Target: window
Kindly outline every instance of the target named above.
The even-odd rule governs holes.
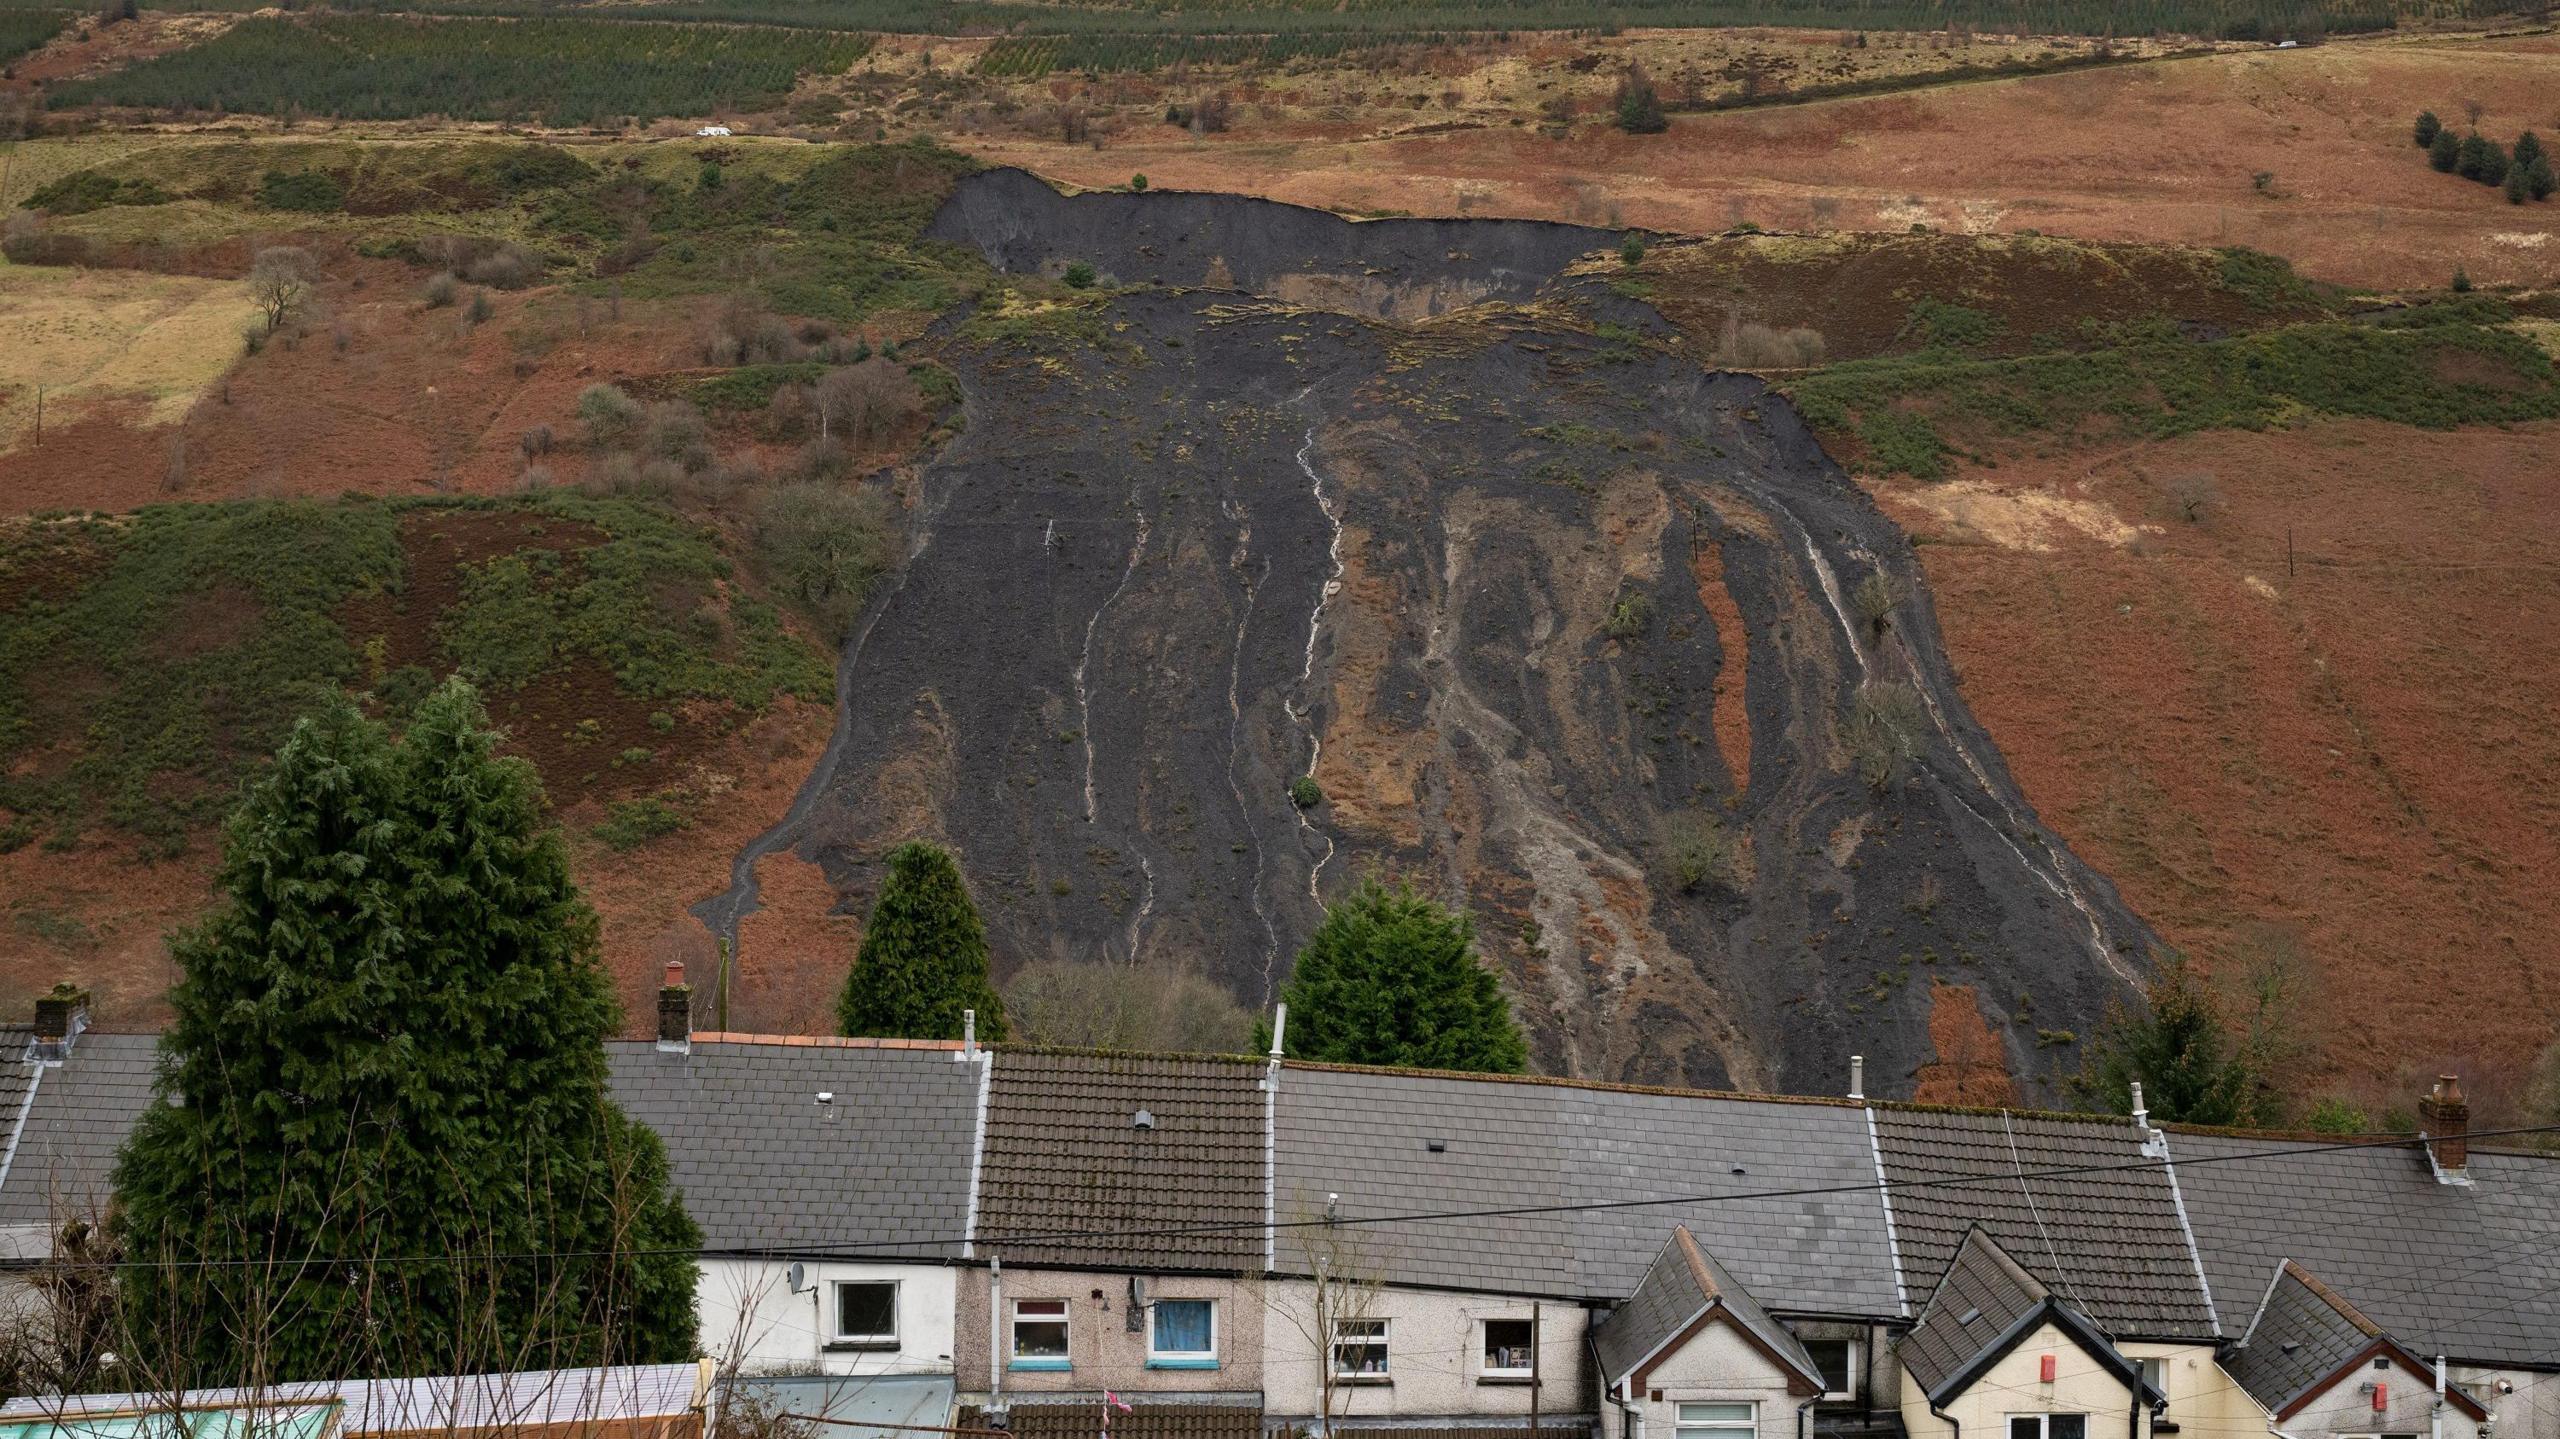
[[[1333,1328],[1333,1361],[1336,1378],[1362,1382],[1386,1382],[1389,1376],[1388,1319],[1336,1319]]]
[[[2168,1394],[2168,1367],[2166,1358],[2150,1357],[2137,1359],[2142,1380],[2160,1393],[2165,1400]]]
[[[1756,1406],[1749,1402],[1729,1403],[1681,1403],[1677,1405],[1677,1439],[1756,1439]]]
[[[1068,1303],[1063,1300],[1018,1300],[1013,1305],[1011,1367],[1022,1369],[1065,1369],[1070,1367],[1068,1339],[1069,1326]]]
[[[1164,1299],[1148,1305],[1149,1333],[1148,1367],[1155,1368],[1217,1368],[1215,1302],[1207,1299]]]
[[[1831,1401],[1845,1401],[1855,1398],[1859,1353],[1857,1341],[1841,1339],[1815,1339],[1801,1341],[1822,1377],[1824,1392],[1821,1398]]]
[[[2075,1413],[2055,1413],[2051,1414],[2016,1414],[2009,1417],[2009,1439],[2087,1439],[2087,1415]]]
[[[838,1345],[893,1348],[898,1344],[897,1284],[893,1282],[842,1282],[834,1285],[835,1310],[832,1342]]]
[[[1483,1324],[1483,1342],[1480,1377],[1491,1379],[1526,1379],[1532,1377],[1534,1370],[1532,1349],[1533,1335],[1532,1321],[1525,1319],[1486,1319]]]

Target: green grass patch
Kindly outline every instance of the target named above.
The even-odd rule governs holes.
[[[762,410],[769,406],[775,394],[786,385],[815,383],[829,368],[819,361],[800,362],[746,365],[695,382],[685,391],[690,400],[708,413],[736,413]]]
[[[591,831],[596,838],[614,850],[627,852],[653,840],[689,827],[690,819],[664,793],[615,803],[608,808],[608,818]]]
[[[1795,381],[1788,390],[1808,421],[1821,429],[1858,436],[1870,471],[1939,478],[1953,449],[1946,432],[2011,437],[2051,434],[2161,438],[2213,428],[2266,429],[2307,413],[2362,416],[2430,429],[2560,416],[2560,386],[2550,358],[2520,334],[2455,320],[2411,329],[2323,322],[2211,342],[2188,342],[2166,325],[2121,332],[2109,349],[2011,359],[1971,359],[1935,352],[1841,364]]]
[[[495,691],[540,684],[580,659],[601,663],[627,693],[674,702],[701,698],[756,709],[785,692],[823,703],[833,688],[828,655],[787,632],[773,606],[730,592],[730,566],[711,534],[639,501],[558,495],[525,500],[289,500],[158,506],[125,517],[42,520],[0,532],[0,804],[15,826],[61,832],[100,820],[172,851],[231,804],[239,784],[280,744],[294,717],[330,689],[366,687],[395,719],[445,672],[469,672]],[[345,616],[355,602],[394,603],[414,579],[403,533],[450,510],[497,510],[534,523],[590,526],[604,538],[561,554],[533,545],[462,567],[460,602],[430,620],[436,653],[396,668],[376,637],[349,634]]]
[[[214,39],[104,75],[57,85],[47,101],[54,108],[97,105],[270,114],[310,113],[365,120],[403,119],[431,114],[476,121],[533,121],[568,126],[710,114],[725,107],[757,109],[780,103],[804,71],[842,72],[870,48],[867,36],[764,28],[627,24],[588,18],[430,19],[360,15],[248,18]]]

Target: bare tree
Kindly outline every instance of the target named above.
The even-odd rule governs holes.
[[[838,428],[857,443],[890,435],[905,418],[922,407],[922,396],[900,362],[876,356],[829,372],[816,383],[812,397],[819,419],[821,440],[834,438]]]
[[[2201,523],[2211,511],[2220,507],[2222,501],[2216,477],[2209,472],[2193,472],[2173,478],[2169,487],[2171,499],[2181,517],[2189,523]]]
[[[1272,1285],[1265,1291],[1282,1297],[1268,1301],[1300,1336],[1314,1363],[1319,1409],[1318,1436],[1327,1436],[1345,1390],[1373,1372],[1383,1378],[1386,1348],[1380,1306],[1384,1285],[1384,1266],[1371,1229],[1337,1222],[1336,1196],[1327,1195],[1321,1209],[1312,1209],[1302,1201],[1281,1236],[1286,1265],[1306,1277],[1303,1292],[1293,1285]],[[1301,1291],[1307,1300],[1302,1307],[1292,1296]]]
[[[317,277],[317,268],[310,253],[300,246],[270,246],[256,251],[246,280],[264,318],[266,331],[273,334],[291,314],[307,300]]]
[[[1251,1045],[1252,1017],[1224,988],[1202,975],[1153,965],[1113,964],[1099,966],[1069,961],[1049,961],[1024,967],[1005,989],[1005,1005],[1010,1025],[1027,1041],[1071,1047],[1177,1053],[1242,1053]]]

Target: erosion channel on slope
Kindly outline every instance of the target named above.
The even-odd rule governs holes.
[[[920,475],[901,575],[876,598],[844,652],[838,736],[783,822],[738,857],[733,888],[695,911],[725,937],[755,905],[754,864],[785,846],[818,863],[849,910],[866,907],[887,845],[920,834],[954,846],[986,914],[1001,971],[1040,959],[1185,964],[1263,1003],[1335,891],[1380,868],[1469,907],[1549,1073],[1646,1082],[1836,1093],[1859,1051],[1879,1092],[1906,1092],[1937,1054],[1929,1020],[1950,986],[1969,987],[2031,1094],[2135,977],[2149,934],[2031,812],[1955,689],[1909,545],[1763,384],[1685,359],[1659,319],[1574,261],[1617,244],[1614,233],[1511,221],[1354,221],[1263,201],[1193,194],[1062,196],[1018,171],[965,180],[935,227],[1011,272],[1091,264],[1109,296],[951,333],[944,357],[963,380],[966,428]],[[1899,599],[1881,626],[1854,599],[1876,574]],[[1322,800],[1301,809],[1292,782],[1311,774]]]

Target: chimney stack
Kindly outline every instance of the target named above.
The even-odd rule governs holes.
[[[665,967],[664,982],[660,992],[658,1008],[658,1026],[656,1047],[660,1052],[685,1053],[690,1052],[692,994],[686,979],[682,961],[669,961]]]
[[[2431,1165],[2441,1183],[2467,1183],[2468,1106],[2457,1075],[2441,1075],[2419,1105],[2420,1127]]]
[[[68,1057],[76,1040],[87,1027],[89,991],[65,980],[36,1002],[30,1058],[39,1062],[59,1063]]]
[[[1865,1099],[1863,1082],[1864,1076],[1864,1055],[1852,1055],[1850,1063],[1850,1084],[1847,1098],[1861,1100]]]

